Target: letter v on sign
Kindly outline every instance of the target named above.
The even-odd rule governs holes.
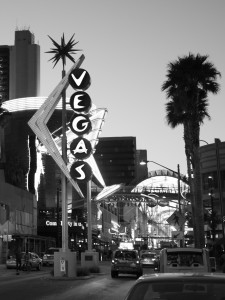
[[[63,159],[49,130],[47,126],[48,121],[52,115],[57,105],[61,98],[62,91],[68,87],[69,83],[69,75],[77,68],[79,68],[85,58],[83,54],[81,56],[66,75],[62,79],[46,100],[29,121],[28,124],[42,143],[46,148],[48,152],[52,157],[55,161],[64,174],[74,187],[82,198],[84,196],[82,192],[78,185],[71,176],[68,168]]]
[[[76,85],[79,87],[81,86],[82,80],[83,80],[86,73],[86,71],[82,71],[84,72],[79,76],[81,77],[77,78],[76,77],[73,73],[71,75]]]
[[[78,68],[72,71],[69,76],[69,82],[72,87],[76,90],[87,90],[91,83],[91,79],[89,74],[86,70]]]

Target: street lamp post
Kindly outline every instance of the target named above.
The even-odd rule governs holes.
[[[177,174],[178,182],[178,201],[179,213],[181,214],[182,210],[181,212],[181,200],[180,183],[181,178],[180,173],[180,167],[178,163],[177,167],[177,171],[175,171],[169,168],[154,161],[143,160],[139,163],[142,165],[146,165],[144,164],[150,163],[150,162],[155,164],[172,172],[176,174]],[[181,232],[184,232],[183,227],[181,224],[180,228]],[[181,240],[180,246],[183,246],[183,240]]]

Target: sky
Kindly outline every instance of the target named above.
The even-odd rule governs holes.
[[[48,96],[60,81],[62,66],[60,61],[55,68],[49,59],[53,56],[45,52],[54,47],[48,35],[60,44],[64,32],[66,43],[75,33],[76,48],[81,50],[74,57],[76,61],[83,54],[85,59],[81,67],[88,71],[91,77],[91,85],[87,91],[97,108],[107,108],[107,113],[102,131],[101,137],[110,137],[131,136],[136,137],[137,149],[147,149],[147,159],[176,171],[179,163],[181,174],[187,173],[183,136],[183,127],[172,128],[167,125],[165,106],[167,101],[165,92],[161,92],[162,85],[166,78],[168,64],[190,53],[209,56],[208,61],[212,62],[222,76],[218,81],[220,85],[220,92],[216,95],[209,94],[209,112],[211,120],[206,119],[201,127],[200,136],[202,146],[208,143],[214,143],[215,138],[225,141],[224,119],[225,105],[225,40],[224,36],[225,28],[225,0],[219,0],[82,0],[66,0],[62,1],[54,0],[0,0],[1,7],[5,7],[0,19],[0,45],[14,45],[15,30],[29,29],[35,36],[35,43],[40,44],[41,54],[41,91],[40,96]],[[160,169],[156,164],[148,163],[149,170]],[[67,59],[66,66],[66,72],[70,69],[72,63]],[[67,88],[67,97],[71,96],[74,91]]]

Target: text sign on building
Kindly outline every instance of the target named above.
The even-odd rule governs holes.
[[[92,152],[92,147],[90,141],[89,141],[83,137],[84,134],[88,134],[92,129],[92,125],[88,113],[92,104],[90,96],[84,91],[90,86],[91,81],[90,76],[86,70],[82,69],[75,69],[69,76],[69,82],[71,86],[75,89],[83,90],[75,93],[71,96],[70,101],[70,105],[75,113],[70,123],[70,128],[78,137],[71,142],[70,150],[74,157],[77,161],[72,164],[70,170],[70,175],[75,181],[86,182],[90,180],[92,175],[92,170],[88,163],[83,161],[83,159],[88,158]]]

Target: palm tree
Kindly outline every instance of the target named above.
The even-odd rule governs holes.
[[[173,129],[179,125],[183,125],[184,131],[185,152],[187,160],[187,168],[191,194],[192,210],[194,225],[195,247],[205,247],[204,232],[204,219],[202,195],[202,189],[200,169],[199,149],[200,131],[200,125],[202,125],[205,118],[206,117],[210,119],[208,112],[208,93],[217,94],[220,86],[217,82],[217,80],[221,75],[210,61],[208,63],[208,55],[201,56],[200,54],[194,55],[190,52],[188,56],[180,57],[175,61],[168,64],[167,78],[162,87],[162,91],[166,91],[166,97],[171,100],[166,105],[166,118],[168,123]],[[193,172],[194,177],[190,176]]]

